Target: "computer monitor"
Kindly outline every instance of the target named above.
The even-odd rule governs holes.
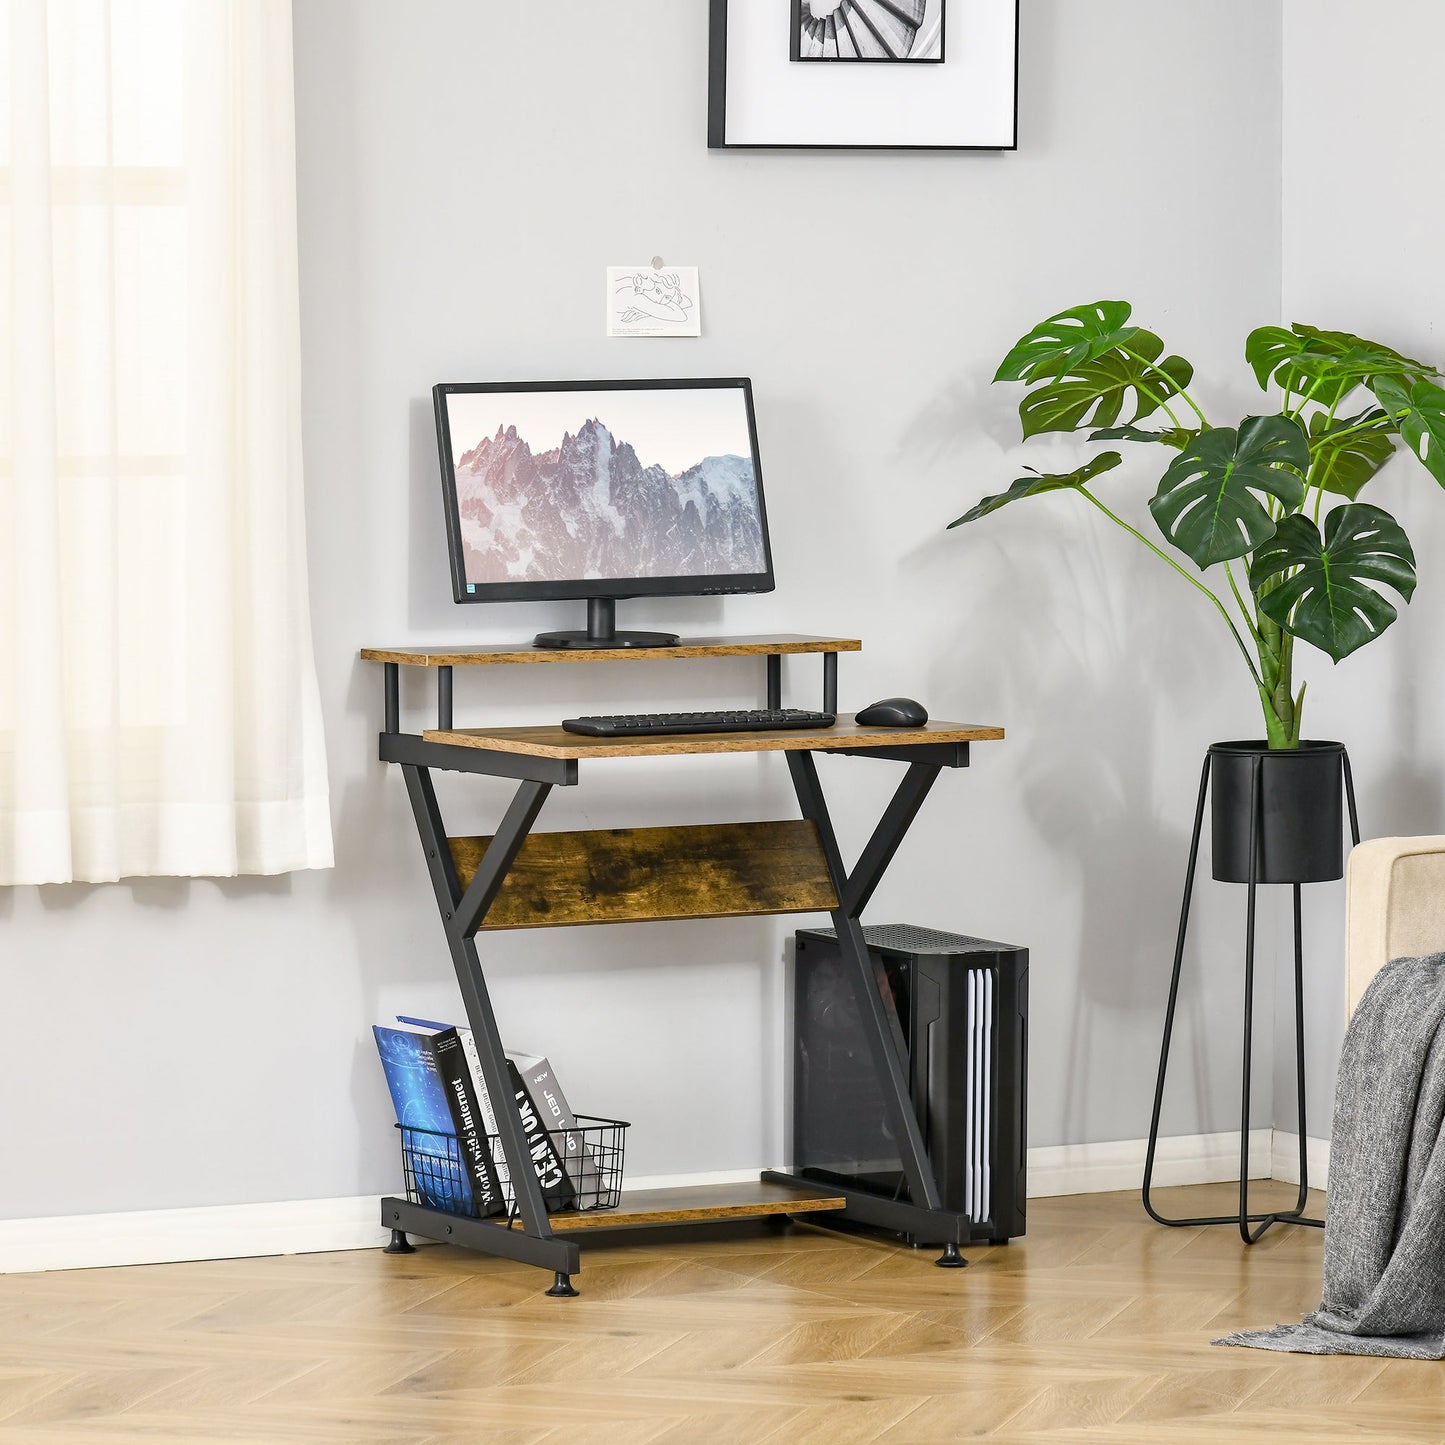
[[[589,648],[663,646],[678,642],[675,634],[616,631],[615,600],[634,596],[719,594],[770,591],[774,586],[750,380],[730,379],[438,384],[434,394],[454,598],[459,603],[516,600],[586,599],[587,630],[537,635],[538,646]]]

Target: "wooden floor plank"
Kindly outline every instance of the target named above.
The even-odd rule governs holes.
[[[1409,1361],[1290,1355],[1212,1347],[1216,1334],[1295,1319],[1318,1303],[1322,1241],[1319,1231],[1276,1229],[1251,1251],[1226,1229],[1163,1229],[1145,1218],[1134,1194],[1032,1201],[1029,1236],[1001,1249],[969,1249],[970,1269],[947,1272],[889,1240],[804,1226],[726,1226],[639,1243],[632,1236],[587,1248],[576,1300],[547,1300],[540,1271],[443,1246],[393,1258],[375,1251],[0,1277],[0,1440],[118,1445],[194,1445],[194,1441],[417,1445],[561,1445],[565,1442],[886,1442],[908,1445],[991,1437],[1014,1442],[1210,1445],[1277,1437],[1283,1445],[1342,1439],[1438,1443],[1445,1438],[1445,1366]],[[1228,1207],[1228,1189],[1160,1190],[1167,1209],[1190,1213]]]

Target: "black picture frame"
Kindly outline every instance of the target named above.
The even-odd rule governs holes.
[[[826,64],[931,65],[942,64],[946,58],[946,26],[941,33],[938,54],[925,57],[892,54],[874,55],[860,53],[859,41],[853,39],[855,25],[873,36],[882,49],[888,46],[888,37],[879,34],[865,12],[855,6],[852,0],[842,0],[835,13],[837,22],[841,27],[834,51],[841,51],[845,42],[852,48],[852,54],[814,55],[803,53],[802,37],[805,19],[804,12],[811,0],[791,0],[790,59],[794,62],[808,64]],[[941,23],[946,22],[947,0],[933,0],[939,7]],[[897,15],[888,0],[880,0],[884,8]]]
[[[727,97],[729,65],[728,45],[730,0],[709,0],[708,149],[720,150],[787,151],[880,151],[962,153],[998,153],[1018,150],[1018,96],[1020,0],[1013,0],[1008,7],[1011,29],[1011,54],[1007,77],[1011,95],[1009,131],[1007,140],[944,139],[936,143],[861,142],[854,140],[833,142],[799,141],[785,138],[745,141],[729,138]],[[950,0],[952,23],[957,23],[958,9],[966,7],[970,0]],[[954,60],[928,69],[947,73]],[[809,67],[807,73],[815,73],[824,67]],[[839,67],[852,73],[855,66]]]

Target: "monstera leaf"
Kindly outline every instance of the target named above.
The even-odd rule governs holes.
[[[1199,435],[1199,430],[1181,427],[1168,427],[1157,430],[1144,429],[1131,424],[1101,429],[1090,433],[1089,441],[1124,440],[1142,443],[1160,443],[1182,451]]]
[[[1282,627],[1324,651],[1336,662],[1378,636],[1398,616],[1395,607],[1367,582],[1384,581],[1408,603],[1416,583],[1414,553],[1404,532],[1389,514],[1368,504],[1352,503],[1338,507],[1326,517],[1323,540],[1311,521],[1299,513],[1283,519],[1274,535],[1255,552],[1249,579],[1263,613]]]
[[[1260,497],[1274,497],[1290,512],[1301,504],[1306,489],[1302,474],[1310,462],[1307,438],[1299,424],[1284,416],[1247,417],[1238,428],[1216,428],[1203,431],[1168,468],[1148,506],[1165,536],[1202,568],[1248,554],[1273,534],[1276,524]]]
[[[1068,369],[1067,373],[1036,387],[1022,401],[1019,408],[1024,438],[1047,432],[1071,432],[1085,425],[1108,428],[1116,423],[1132,395],[1128,421],[1133,423],[1157,411],[1160,405],[1188,385],[1194,368],[1182,358],[1173,356],[1157,361],[1164,345],[1156,335],[1140,329],[1132,339],[1129,352],[1117,349]]]
[[[1372,387],[1377,399],[1399,427],[1400,434],[1419,460],[1441,484],[1445,486],[1445,389],[1422,377],[1407,388],[1391,378],[1374,381]]]
[[[1270,380],[1284,363],[1303,349],[1303,339],[1286,329],[1278,326],[1266,326],[1254,330],[1247,336],[1245,351],[1246,360],[1253,370],[1261,390],[1267,390]]]
[[[966,513],[949,524],[949,529],[969,523],[998,510],[1009,503],[1027,497],[1063,490],[1077,490],[1093,478],[1120,465],[1123,457],[1118,452],[1105,452],[1096,457],[1084,466],[1068,474],[1041,474],[1034,472],[1015,481],[1006,493],[986,497]]]
[[[1395,374],[1416,377],[1440,375],[1439,371],[1429,364],[1407,356],[1382,343],[1346,332],[1327,330],[1295,322],[1290,330],[1305,342],[1300,356],[1333,356],[1344,370],[1352,369],[1365,375]]]
[[[1329,331],[1296,322],[1289,330],[1273,326],[1256,329],[1247,338],[1245,355],[1262,389],[1266,389],[1271,378],[1295,396],[1307,396],[1327,408],[1332,408],[1358,386],[1379,377],[1393,377],[1409,383],[1420,377],[1438,374],[1431,366],[1408,357],[1385,345],[1345,332]]]
[[[1316,412],[1310,419],[1310,442],[1313,458],[1309,479],[1311,484],[1354,500],[1366,483],[1372,479],[1395,454],[1394,438],[1385,411],[1376,408],[1354,417],[1331,423],[1324,412]],[[1370,422],[1380,422],[1386,425],[1354,429]]]
[[[1342,377],[1327,383],[1318,376],[1307,377],[1296,363],[1307,348],[1309,340],[1296,329],[1290,330],[1274,326],[1257,328],[1247,338],[1245,352],[1247,362],[1253,369],[1261,389],[1267,389],[1271,378],[1282,388],[1296,396],[1313,391],[1314,400],[1331,409],[1359,384],[1358,380]]]
[[[1128,302],[1102,301],[1064,311],[1043,322],[1017,343],[999,366],[994,381],[1037,381],[1060,375],[1133,341],[1140,334],[1140,328],[1126,325],[1133,310]]]
[[[1439,375],[1431,365],[1406,356],[1383,344],[1345,332],[1326,330],[1296,322],[1290,329],[1274,326],[1259,327],[1248,335],[1244,354],[1263,390],[1272,376],[1283,384],[1284,378],[1279,375],[1281,367],[1305,358],[1299,374],[1318,376],[1329,360],[1337,363],[1342,373],[1350,371],[1356,375],[1391,374],[1410,376]]]

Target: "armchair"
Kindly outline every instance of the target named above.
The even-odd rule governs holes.
[[[1347,869],[1346,936],[1346,1017],[1351,1017],[1370,982],[1385,963],[1398,957],[1419,956],[1445,951],[1445,836],[1377,838],[1361,843],[1351,851]]]

